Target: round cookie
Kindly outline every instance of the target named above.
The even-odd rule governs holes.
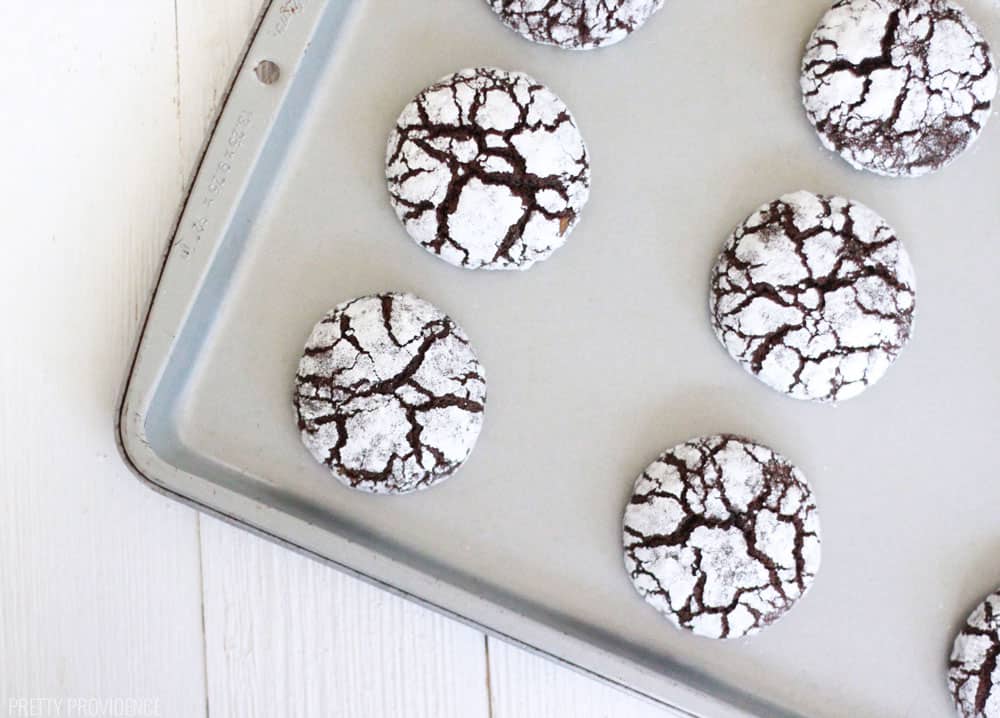
[[[948,673],[949,687],[959,715],[963,718],[1000,718],[1000,590],[988,597],[974,610],[954,642]]]
[[[538,43],[578,50],[587,50],[618,43],[640,27],[664,5],[664,0],[486,0],[507,26],[527,39]]]
[[[915,309],[915,276],[909,257],[892,229],[873,211],[849,200],[800,191],[764,205],[738,226],[728,240],[711,274],[710,315],[718,339],[743,367],[767,385],[796,399],[834,402],[855,397],[882,377],[912,335]]]
[[[693,439],[664,453],[638,477],[624,516],[625,568],[641,596],[676,626],[709,638],[735,638],[752,635],[781,618],[808,591],[820,566],[819,520],[811,488],[800,471],[772,450],[743,438],[725,435]]]
[[[568,109],[554,93],[525,74],[489,68],[475,68],[452,74],[422,92],[403,110],[388,140],[386,174],[392,205],[410,236],[426,249],[454,265],[467,268],[523,270],[544,259],[565,243],[589,197],[590,171],[587,148]]]
[[[336,306],[315,326],[307,342],[295,380],[294,404],[302,440],[312,455],[346,485],[372,493],[400,494],[430,487],[452,475],[468,457],[481,430],[486,394],[485,374],[463,330],[437,308],[410,294],[387,293],[355,299]]]
[[[949,0],[839,0],[825,15],[809,40],[802,64],[801,88],[805,108],[825,147],[841,154],[855,168],[890,176],[918,176],[942,168],[964,151],[978,136],[989,117],[998,82],[996,66],[985,39],[964,10]]]

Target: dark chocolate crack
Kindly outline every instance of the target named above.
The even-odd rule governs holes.
[[[524,37],[534,42],[579,50],[592,49],[617,43],[639,28],[658,10],[663,6],[664,0],[543,0],[486,0],[507,26]]]
[[[826,147],[839,153],[855,167],[890,176],[916,176],[942,168],[964,151],[979,135],[990,114],[997,87],[997,71],[989,47],[976,26],[962,8],[949,0],[839,0],[822,20],[810,39],[803,59],[801,86],[806,111]]]
[[[718,259],[711,276],[710,305],[712,323],[719,340],[744,368],[768,385],[795,398],[831,402],[852,398],[882,377],[912,335],[915,312],[915,277],[907,253],[890,226],[870,209],[846,199],[798,192],[766,204],[735,229]]]
[[[486,378],[464,332],[448,317],[428,303],[411,295],[390,293],[359,298],[337,306],[316,325],[306,345],[295,380],[294,404],[302,440],[313,455],[346,485],[376,493],[403,493],[429,487],[454,473],[470,453],[481,428],[486,394]]]
[[[455,73],[425,90],[403,111],[388,141],[386,171],[392,205],[408,232],[422,247],[455,265],[475,269],[524,269],[547,257],[565,242],[589,196],[590,170],[587,149],[568,109],[551,91],[524,74],[488,68],[478,68]]]
[[[949,665],[948,677],[950,690],[959,715],[965,718],[1000,718],[1000,590],[985,599],[970,616],[955,641]]]
[[[677,626],[710,638],[733,638],[751,635],[781,618],[809,590],[820,564],[819,520],[811,488],[798,469],[769,449],[739,436],[724,435],[695,439],[666,452],[640,475],[624,516],[625,566],[639,594]]]

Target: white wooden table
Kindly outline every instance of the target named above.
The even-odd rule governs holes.
[[[3,326],[0,338],[0,715],[27,715],[33,705],[44,715],[69,715],[69,699],[140,699],[139,704],[93,704],[103,712],[78,715],[419,717],[497,718],[629,716],[666,716],[667,712],[514,648],[160,497],[133,479],[118,459],[114,445],[115,400],[176,212],[227,80],[261,5],[261,0],[54,0],[36,3],[6,0],[0,4],[0,46],[4,60],[0,101],[0,195],[3,199],[0,292]]]

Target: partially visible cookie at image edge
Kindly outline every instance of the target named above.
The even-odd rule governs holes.
[[[889,176],[918,176],[937,170],[952,162],[976,140],[990,116],[998,82],[996,64],[986,40],[968,14],[952,0],[839,0],[824,16],[809,41],[803,58],[801,85],[804,106],[825,147],[842,155],[854,167]]]
[[[986,598],[971,614],[954,642],[948,673],[949,688],[959,716],[963,718],[1000,718],[1000,589]]]
[[[482,427],[486,396],[486,377],[464,331],[449,317],[429,303],[410,294],[388,293],[362,297],[337,305],[314,328],[305,347],[295,379],[294,405],[302,441],[316,460],[345,485],[368,492],[398,494],[431,487],[452,475],[469,456]]]
[[[664,0],[486,0],[507,26],[525,38],[534,42],[577,50],[593,49],[618,43],[643,25],[664,4]]]

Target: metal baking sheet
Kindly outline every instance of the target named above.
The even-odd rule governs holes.
[[[975,148],[946,171],[918,180],[892,180],[859,173],[822,150],[800,107],[797,85],[800,52],[829,0],[692,2],[673,0],[631,39],[609,49],[580,54],[530,44],[504,28],[482,0],[276,0],[266,11],[217,126],[169,250],[122,407],[121,439],[128,461],[160,489],[484,628],[697,716],[950,716],[944,674],[951,637],[974,604],[1000,582],[1000,483],[997,479],[1000,385],[995,311],[1000,301],[1000,120],[994,119]],[[799,188],[854,197],[887,216],[907,245],[919,273],[917,336],[880,385],[837,409],[788,400],[752,380],[719,348],[706,312],[708,271],[730,229],[761,203]],[[526,273],[468,273],[435,259],[409,240],[389,207],[383,176],[384,141],[400,109],[425,85],[454,70],[477,64],[524,70],[551,86],[573,111],[593,154],[593,192],[582,221],[563,250]],[[818,495],[824,531],[824,563],[812,592],[784,621],[750,641],[712,642],[675,631],[638,597],[623,572],[619,522],[633,479],[660,451],[694,435],[742,432],[774,447],[803,467]],[[468,464],[454,479],[428,492],[399,499],[350,492],[329,478],[299,443],[289,403],[297,358],[312,325],[330,306],[357,295],[388,289],[413,291],[445,309],[467,329],[490,376],[486,427]],[[1000,13],[992,0],[969,0],[967,6],[994,44],[1000,47]],[[280,81],[263,85],[252,70],[264,58],[280,66]]]

